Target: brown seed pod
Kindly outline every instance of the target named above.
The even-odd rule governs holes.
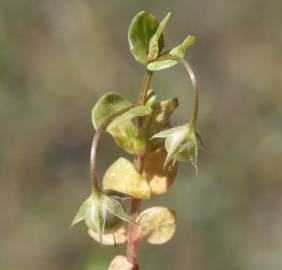
[[[148,181],[151,193],[151,194],[158,195],[166,192],[168,188],[172,185],[176,176],[178,167],[178,162],[170,162],[164,169],[164,164],[167,154],[165,148],[160,148],[151,153],[147,155],[144,163],[143,173],[143,177]]]

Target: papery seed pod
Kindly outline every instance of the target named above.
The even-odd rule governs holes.
[[[117,229],[108,233],[105,232],[102,237],[102,239],[103,245],[112,246],[120,245],[125,243],[127,240],[127,230],[122,226]],[[99,242],[99,235],[94,231],[90,229],[88,231],[89,236],[96,241]]]
[[[143,174],[144,177],[148,182],[150,189],[151,194],[158,195],[163,193],[167,191],[174,181],[177,173],[178,166],[178,162],[171,161],[165,168],[164,165],[167,154],[165,148],[160,148],[151,153],[147,155],[144,161]]]

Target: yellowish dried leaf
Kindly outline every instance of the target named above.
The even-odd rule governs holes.
[[[125,228],[123,227],[121,227],[114,232],[108,234],[104,234],[102,237],[102,239],[103,245],[113,246],[125,243],[127,240],[127,232]],[[93,238],[95,241],[100,242],[99,239],[99,235],[94,231],[90,229],[89,228],[88,232],[91,238]]]
[[[103,181],[103,185],[104,189],[109,189],[117,191],[123,193],[127,194],[135,198],[142,199],[148,199],[150,196],[150,191],[149,186],[145,178],[140,175],[135,169],[133,164],[128,160],[124,158],[120,158],[112,164],[107,170],[104,176]]]
[[[170,240],[175,232],[176,228],[176,215],[174,211],[164,207],[153,207],[148,209],[147,209],[140,214],[137,218],[136,222],[139,224],[140,236],[146,236],[148,242],[152,244],[162,244]]]
[[[119,255],[118,254],[112,261],[108,269],[109,270],[131,270],[133,266],[130,262],[128,262],[127,258],[125,256]]]
[[[170,162],[164,169],[164,164],[167,154],[164,148],[162,148],[155,151],[146,156],[142,176],[148,181],[151,193],[157,195],[161,194],[167,191],[167,189],[171,186],[175,179],[177,172],[178,166],[178,162]]]

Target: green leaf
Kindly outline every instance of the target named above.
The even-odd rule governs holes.
[[[157,30],[159,23],[153,15],[143,11],[141,11],[134,17],[130,25],[128,35],[129,44],[131,52],[137,61],[142,64],[148,64],[148,58],[149,44],[150,40]],[[164,42],[161,37],[159,46],[162,47]]]
[[[159,48],[159,41],[163,34],[162,34],[165,27],[169,19],[171,14],[169,12],[166,17],[161,21],[156,32],[150,40],[149,45],[149,50],[148,57],[150,61],[151,61],[157,58],[162,48],[163,47]]]
[[[161,61],[155,61],[147,65],[147,69],[151,71],[158,71],[163,70],[169,68],[173,66],[178,63],[174,63],[177,61],[171,60],[163,60]]]
[[[83,202],[78,211],[71,224],[71,227],[76,224],[83,220],[85,218],[85,214],[88,209],[91,205],[92,204],[92,200],[91,196]]]
[[[113,129],[124,122],[132,119],[136,117],[144,116],[150,114],[152,111],[153,110],[149,107],[144,105],[140,105],[140,106],[133,108],[127,112],[114,119],[108,127],[108,130],[112,130]]]
[[[147,93],[146,102],[146,106],[148,106],[152,108],[156,104],[157,100],[157,97],[155,91],[153,89],[149,89]]]
[[[148,199],[150,196],[150,190],[147,181],[137,172],[132,163],[128,160],[124,158],[120,158],[112,164],[107,170],[103,178],[103,188],[108,189],[115,190],[129,195],[135,198],[142,199]]]
[[[186,38],[181,44],[172,49],[167,53],[170,55],[174,55],[179,57],[184,58],[186,49],[194,43],[195,39],[194,37],[189,35]],[[155,61],[147,65],[147,69],[151,71],[157,71],[165,69],[172,67],[177,64],[177,61],[175,60],[158,60],[160,61]]]
[[[139,225],[140,230],[139,235],[145,237],[149,243],[154,244],[162,244],[170,240],[174,234],[176,229],[176,215],[174,211],[164,207],[152,207],[140,213],[136,220]]]
[[[130,121],[123,124],[114,129],[109,131],[114,138],[116,143],[126,151],[129,153],[133,154],[137,154],[143,152],[145,147],[145,139],[141,136],[140,135],[135,125]]]
[[[115,112],[120,110],[130,105],[131,105],[131,103],[119,94],[113,92],[109,92],[102,96],[97,102],[94,107],[92,111],[92,122],[95,129],[97,129],[101,124],[106,119],[112,114]]]
[[[190,35],[188,35],[182,43],[174,48],[170,50],[169,54],[178,56],[179,57],[183,58],[185,55],[186,49],[190,46],[195,42],[195,37]]]
[[[134,124],[131,119],[138,116],[142,116],[150,113],[151,109],[147,106],[140,106],[132,109],[118,117],[110,124],[106,131],[110,133],[114,138],[117,144],[125,150],[130,153],[135,154],[143,151],[145,146],[145,142],[143,138],[139,136],[139,132]],[[92,111],[92,121],[93,125],[96,129],[112,114],[122,109],[131,105],[131,103],[119,94],[111,92],[102,96],[98,101],[94,107]]]

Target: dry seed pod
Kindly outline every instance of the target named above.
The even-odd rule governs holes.
[[[135,198],[142,199],[148,199],[150,196],[150,190],[147,181],[137,172],[132,163],[128,160],[124,158],[120,158],[112,164],[107,170],[104,176],[103,181],[103,185],[104,189],[109,189],[124,193],[129,195]]]
[[[140,237],[146,236],[148,242],[152,244],[162,244],[170,240],[175,232],[176,228],[176,215],[174,211],[169,209],[165,207],[152,207],[140,213],[136,220],[139,225],[140,233],[139,231]]]
[[[117,245],[119,245],[125,243],[127,240],[127,232],[126,230],[123,226],[110,233],[105,233],[102,237],[102,241],[104,245],[112,246]],[[99,242],[99,235],[94,231],[90,229],[89,228],[88,232],[91,238],[92,238],[96,241]]]
[[[161,194],[167,191],[167,190],[173,183],[177,173],[178,166],[178,162],[170,162],[164,169],[164,164],[167,154],[165,149],[161,148],[147,155],[144,163],[143,174],[144,178],[148,181],[151,193],[157,195]]]
[[[130,262],[128,262],[127,258],[125,256],[119,255],[118,254],[112,261],[108,269],[109,270],[131,270],[133,266]]]

